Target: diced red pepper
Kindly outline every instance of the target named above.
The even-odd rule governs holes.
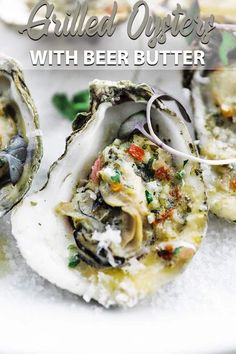
[[[165,248],[165,250],[172,253],[173,251],[173,246],[171,244],[167,244]]]
[[[144,155],[144,150],[138,146],[134,144],[131,144],[128,150],[128,152],[131,156],[139,161],[143,161]]]
[[[169,169],[164,166],[162,166],[158,168],[155,172],[155,176],[160,180],[170,180],[170,173]]]
[[[232,180],[230,183],[230,188],[234,191],[236,192],[236,180]]]
[[[90,176],[91,180],[95,183],[97,183],[98,179],[98,174],[102,167],[102,163],[100,158],[98,158],[95,162],[93,166],[92,165],[92,170]]]

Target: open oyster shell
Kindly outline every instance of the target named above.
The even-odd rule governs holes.
[[[215,31],[209,44],[204,47],[206,64],[204,68],[200,67],[193,70],[185,70],[183,74],[183,86],[190,90],[194,117],[194,124],[197,138],[199,141],[199,149],[200,153],[204,158],[212,160],[230,160],[228,165],[211,166],[203,165],[205,183],[207,190],[209,208],[212,213],[231,222],[236,222],[236,171],[234,161],[236,157],[236,74],[235,48],[233,47],[224,53],[225,57],[223,59],[219,49],[223,40],[223,36],[220,30]]]
[[[194,113],[194,122],[197,136],[199,143],[200,154],[206,158],[215,159],[227,159],[236,158],[236,64],[231,64],[228,68],[218,64],[215,69],[205,72],[198,71],[194,73],[191,84],[192,98]],[[236,169],[235,165],[228,165],[224,166],[204,166],[204,178],[206,183],[209,209],[216,215],[230,221],[236,222]]]
[[[128,81],[114,82],[96,81],[91,84],[90,89],[92,99],[90,112],[79,115],[74,124],[75,132],[68,138],[65,154],[52,166],[48,182],[42,190],[26,198],[14,211],[12,218],[12,231],[20,249],[28,264],[42,276],[58,286],[81,296],[87,301],[94,299],[106,307],[114,305],[133,306],[140,300],[153,293],[160,287],[172,279],[185,267],[197,250],[205,233],[207,221],[207,210],[204,185],[198,163],[176,159],[137,132],[129,136],[130,122],[139,121],[141,112],[145,111],[147,102],[154,92],[146,85],[135,85]],[[159,134],[174,147],[188,153],[195,153],[194,147],[185,125],[174,112],[168,109],[158,99],[152,109],[153,123]],[[93,200],[96,206],[91,213],[91,204]],[[97,158],[102,155],[102,167]],[[115,175],[109,174],[115,165]],[[95,183],[99,173],[99,185]],[[177,209],[171,204],[175,200]],[[104,219],[104,209],[106,220],[106,225]]]
[[[35,107],[27,87],[24,81],[23,75],[20,69],[14,60],[1,56],[0,59],[0,217],[7,212],[18,202],[19,202],[28,190],[31,184],[33,176],[39,165],[42,153],[41,142],[38,120],[38,115]]]
[[[7,0],[0,0],[0,18],[8,24],[16,26],[25,26],[28,21],[29,16],[33,8],[38,2],[37,0],[11,0],[10,2]],[[102,0],[98,1],[94,0],[87,0],[89,7],[88,14],[89,17],[95,15],[101,18],[104,16],[111,14],[113,2],[112,4],[110,0]],[[55,5],[55,12],[59,20],[63,20],[67,11],[73,11],[79,2],[81,4],[85,2],[86,0],[52,0],[48,2]],[[127,17],[130,11],[129,1],[125,0],[117,0],[118,6],[118,12],[116,18],[116,22],[120,22],[124,21]],[[45,11],[43,8],[41,12],[43,17],[45,17]],[[53,30],[49,27],[49,33]],[[40,15],[39,17],[37,20],[40,20]],[[14,11],[11,10],[14,8]]]

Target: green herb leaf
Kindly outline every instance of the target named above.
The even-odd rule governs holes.
[[[80,259],[78,255],[74,255],[70,257],[69,260],[68,265],[70,268],[74,268],[80,263]]]
[[[73,102],[76,103],[84,103],[84,102],[86,103],[90,101],[90,94],[88,90],[84,90],[84,91],[79,92],[74,95],[72,99]]]
[[[120,175],[119,171],[116,170],[115,172],[117,173],[115,175],[111,177],[111,180],[116,183],[120,183]]]
[[[178,247],[176,248],[175,248],[173,252],[173,256],[177,256],[179,254],[182,247]]]
[[[76,93],[72,98],[73,99],[69,100],[67,95],[63,93],[59,94],[55,94],[52,99],[53,105],[57,108],[59,112],[70,120],[73,121],[77,114],[82,112],[86,112],[89,110],[90,106],[90,94],[88,90],[84,90],[84,91]]]
[[[148,204],[149,204],[153,201],[153,197],[151,193],[150,192],[146,190],[145,193],[146,199]]]
[[[179,171],[178,171],[175,176],[178,180],[182,181],[185,175],[185,171],[183,170]]]
[[[236,38],[232,33],[228,32],[223,32],[222,35],[222,40],[221,44],[219,48],[219,56],[221,61],[224,65],[228,65],[229,61],[228,55],[230,51],[236,49]]]
[[[77,252],[78,249],[76,245],[75,244],[71,244],[70,245],[69,244],[67,248],[70,252],[71,251]]]

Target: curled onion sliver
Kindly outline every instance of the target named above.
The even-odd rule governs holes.
[[[162,141],[155,133],[152,126],[151,117],[151,111],[152,105],[155,101],[156,99],[160,99],[160,94],[154,94],[150,99],[147,104],[146,111],[147,124],[149,129],[150,134],[154,142],[161,148],[173,155],[196,162],[214,166],[219,165],[224,165],[235,164],[236,162],[236,158],[227,159],[221,160],[217,160],[205,159],[177,150],[172,147],[169,146]]]

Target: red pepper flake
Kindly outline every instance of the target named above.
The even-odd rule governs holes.
[[[100,158],[98,158],[95,162],[93,166],[92,165],[92,170],[90,176],[91,180],[95,183],[97,183],[98,179],[98,174],[102,167],[102,163]]]
[[[155,176],[160,180],[168,180],[166,181],[170,180],[170,173],[169,169],[164,166],[162,166],[158,168],[155,172]]]
[[[232,180],[230,183],[230,188],[234,191],[236,192],[236,180]]]
[[[144,155],[144,150],[138,146],[134,144],[131,144],[128,150],[128,152],[131,156],[139,161],[143,161]]]
[[[181,197],[181,192],[179,188],[178,187],[174,187],[176,188],[172,189],[170,193],[171,197],[172,197],[176,200],[179,200]]]
[[[154,224],[159,224],[165,221],[172,216],[173,216],[174,209],[168,209],[160,215],[159,218],[154,221]]]

